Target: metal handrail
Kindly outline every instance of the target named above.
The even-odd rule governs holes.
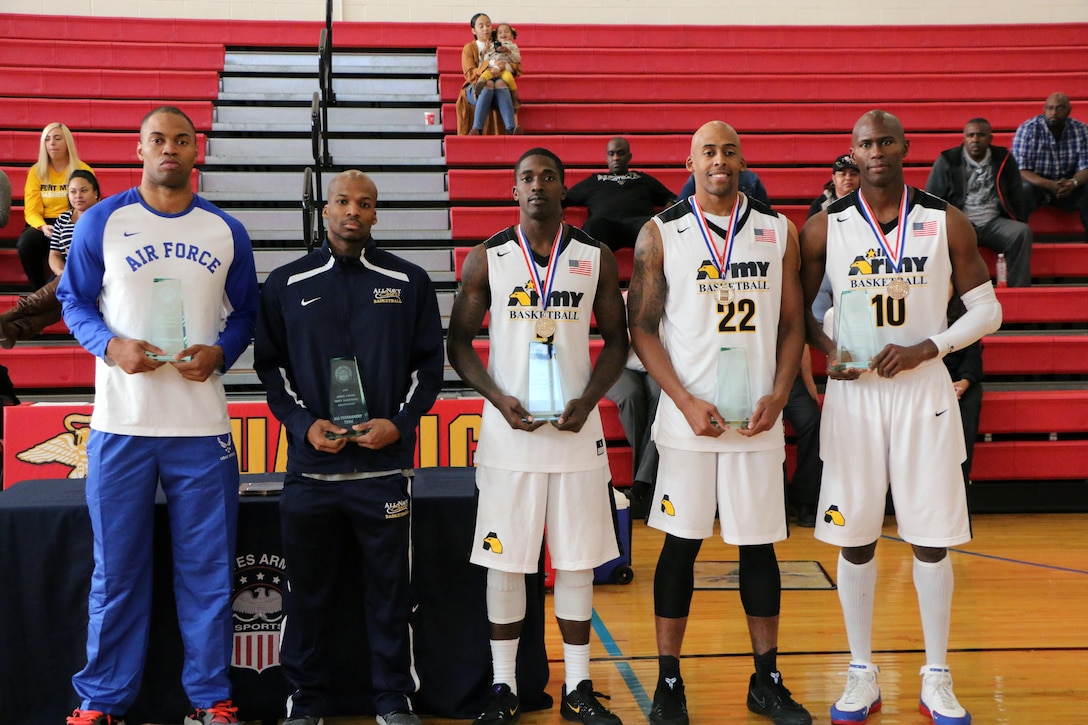
[[[314,244],[313,231],[313,224],[314,210],[311,197],[312,187],[312,170],[309,166],[304,169],[304,176],[302,198],[303,224],[303,233],[308,253],[312,252]]]

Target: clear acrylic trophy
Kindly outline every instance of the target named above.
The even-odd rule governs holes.
[[[354,437],[365,434],[368,429],[355,430],[351,427],[370,419],[361,383],[361,379],[357,363],[354,358],[335,358],[330,361],[329,392],[329,419],[334,425],[347,429],[347,433],[337,434],[327,430],[325,437],[331,440]]]
[[[562,391],[560,372],[554,344],[541,342],[529,342],[528,393],[525,407],[535,420],[558,420],[566,406]]]
[[[836,326],[835,336],[836,354],[840,368],[849,368],[868,369],[877,352],[875,327],[871,310],[871,298],[866,290],[847,290],[842,292],[839,303],[835,310]]]
[[[161,355],[147,352],[147,356],[160,361],[177,362],[175,355],[188,347],[186,336],[184,309],[184,299],[181,279],[173,278],[153,278],[150,311],[150,330],[146,341],[163,350],[165,354]],[[180,360],[188,361],[192,357],[187,357]]]
[[[752,412],[752,407],[747,368],[746,353],[744,348],[723,348],[719,351],[714,402],[717,409],[730,427],[741,427],[747,424]]]

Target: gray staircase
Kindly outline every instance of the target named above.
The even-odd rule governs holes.
[[[451,309],[454,278],[437,62],[433,53],[338,51],[334,53],[333,87],[337,103],[328,110],[328,139],[333,168],[321,171],[324,186],[344,168],[358,168],[372,176],[379,190],[378,222],[374,229],[375,238],[390,251],[425,268],[437,286],[444,323]],[[301,199],[304,169],[313,164],[311,133],[311,100],[318,87],[318,55],[313,49],[296,51],[228,51],[200,178],[201,194],[242,221],[253,240],[258,276],[262,282],[271,270],[305,253]],[[233,369],[229,385],[234,392],[257,387],[250,350]],[[428,114],[436,121],[432,126],[425,122]]]

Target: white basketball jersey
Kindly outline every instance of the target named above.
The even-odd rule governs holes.
[[[494,235],[486,244],[491,301],[489,331],[490,341],[488,371],[500,390],[526,404],[528,388],[528,356],[530,343],[537,341],[536,324],[543,316],[555,322],[554,346],[559,366],[563,396],[568,401],[582,394],[593,370],[589,352],[590,325],[600,269],[601,245],[576,227],[568,227],[561,244],[548,304],[544,310],[514,226]],[[593,470],[608,465],[601,420],[596,406],[579,433],[561,432],[549,423],[532,432],[513,430],[494,406],[485,400],[479,444],[474,458],[478,463],[500,469],[535,472],[559,472]],[[537,266],[537,277],[543,283],[548,273],[546,260],[532,259]]]
[[[714,296],[720,277],[712,252],[708,248],[689,200],[680,201],[654,218],[662,238],[664,272],[668,289],[662,322],[662,340],[682,385],[694,396],[713,403],[721,347],[745,349],[751,405],[772,391],[777,363],[777,345],[781,300],[783,257],[787,248],[788,224],[785,218],[742,194],[725,282],[735,291],[733,301],[721,305]],[[663,391],[653,429],[654,439],[660,444],[683,450],[722,451],[762,450],[785,445],[781,417],[771,430],[748,439],[731,430],[716,438],[696,436],[675,403]],[[711,217],[708,221],[717,250],[723,249],[725,232]]]
[[[907,230],[900,255],[900,267],[896,269],[863,215],[856,191],[828,206],[826,273],[832,287],[835,306],[839,306],[842,293],[847,290],[865,290],[868,294],[876,332],[876,351],[888,344],[913,345],[947,328],[947,304],[950,296],[951,266],[947,241],[946,202],[919,189],[914,189],[907,215]],[[898,278],[909,284],[907,297],[896,299],[888,294],[887,285]],[[882,226],[888,248],[895,249],[899,232],[898,222]]]

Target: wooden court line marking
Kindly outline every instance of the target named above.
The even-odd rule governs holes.
[[[621,650],[595,609],[593,609],[591,618],[592,628],[604,646],[606,651],[611,657],[624,658],[623,660],[615,660],[615,665],[623,680],[643,714],[648,718],[652,703],[645,690],[641,684]]]
[[[1049,570],[1077,574],[1088,575],[1088,570],[1078,569],[1034,562],[967,550],[953,547],[948,550],[959,554],[1009,563],[1022,565]],[[903,538],[886,535],[882,535],[881,538],[903,543],[907,543]]]

